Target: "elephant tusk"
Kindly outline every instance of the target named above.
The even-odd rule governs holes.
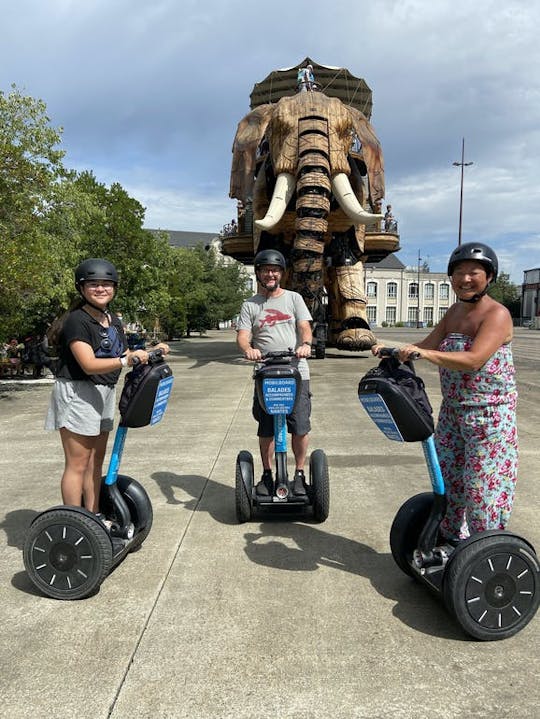
[[[289,173],[280,173],[277,178],[269,208],[268,209],[264,218],[255,221],[255,224],[263,230],[268,230],[274,227],[280,221],[284,214],[295,189],[295,179],[293,175]]]
[[[372,214],[363,209],[353,191],[349,179],[345,173],[339,173],[332,179],[332,191],[342,209],[348,217],[357,223],[364,224],[369,224],[383,219],[383,214]]]

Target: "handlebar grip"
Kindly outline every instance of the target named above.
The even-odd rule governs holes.
[[[157,349],[152,351],[148,352],[148,364],[153,364],[158,362],[163,359],[163,349]],[[136,367],[140,365],[141,361],[138,356],[134,355],[131,359],[132,367]]]

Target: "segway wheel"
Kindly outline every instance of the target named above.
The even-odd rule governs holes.
[[[31,525],[24,544],[23,557],[26,570],[33,584],[44,594],[55,599],[68,600],[82,599],[96,592],[102,582],[109,572],[112,564],[112,545],[106,529],[97,521],[81,513],[67,509],[55,509],[40,514]]]
[[[326,352],[326,331],[324,327],[317,327],[315,331],[315,336],[314,351],[316,359],[324,359]]]
[[[532,549],[523,539],[508,533],[483,537],[470,544],[459,545],[452,556],[444,576],[443,593],[446,606],[454,615],[465,632],[474,638],[482,641],[499,640],[512,636],[525,627],[535,615],[540,601],[540,569],[537,558]]]
[[[330,495],[328,465],[326,455],[322,449],[317,449],[312,452],[310,459],[310,483],[312,490],[313,514],[316,521],[323,522],[328,518],[329,512]]]
[[[134,535],[129,545],[129,551],[132,552],[139,548],[145,540],[150,532],[153,522],[153,511],[150,499],[145,489],[137,480],[125,475],[118,475],[117,480],[118,488],[128,507],[132,522],[134,526]],[[108,493],[103,491],[100,493],[100,510],[106,517],[115,520],[113,504]]]
[[[414,550],[418,547],[419,538],[429,516],[434,499],[432,492],[424,492],[416,495],[407,500],[399,509],[392,524],[390,532],[390,546],[392,555],[397,565],[404,573],[414,577],[415,575],[412,569],[411,564]]]
[[[236,514],[238,522],[243,523],[251,520],[252,516],[252,492],[254,484],[254,464],[252,454],[247,451],[242,451],[237,455],[236,468],[235,491]]]

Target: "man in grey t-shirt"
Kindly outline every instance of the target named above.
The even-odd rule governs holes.
[[[307,359],[311,354],[311,315],[300,294],[282,288],[280,284],[286,265],[283,255],[275,250],[263,250],[256,255],[254,263],[259,292],[243,304],[237,326],[237,345],[246,358],[253,361],[260,360],[267,352],[294,349],[298,360],[298,366],[302,379],[299,399],[293,413],[287,417],[287,425],[292,437],[292,448],[296,465],[293,488],[294,495],[306,495],[304,468],[307,453],[310,424],[311,403],[309,387],[309,370]],[[273,495],[274,485],[272,473],[272,463],[274,452],[273,418],[264,412],[254,396],[253,413],[259,424],[258,432],[263,471],[262,477],[256,488],[257,493],[264,496]]]

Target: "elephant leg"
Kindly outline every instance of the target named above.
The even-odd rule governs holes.
[[[364,272],[362,262],[357,262],[356,264],[328,268],[330,310],[331,318],[330,333],[331,343],[340,349],[353,350],[362,350],[369,349],[376,341],[367,321],[366,300],[363,289]]]

